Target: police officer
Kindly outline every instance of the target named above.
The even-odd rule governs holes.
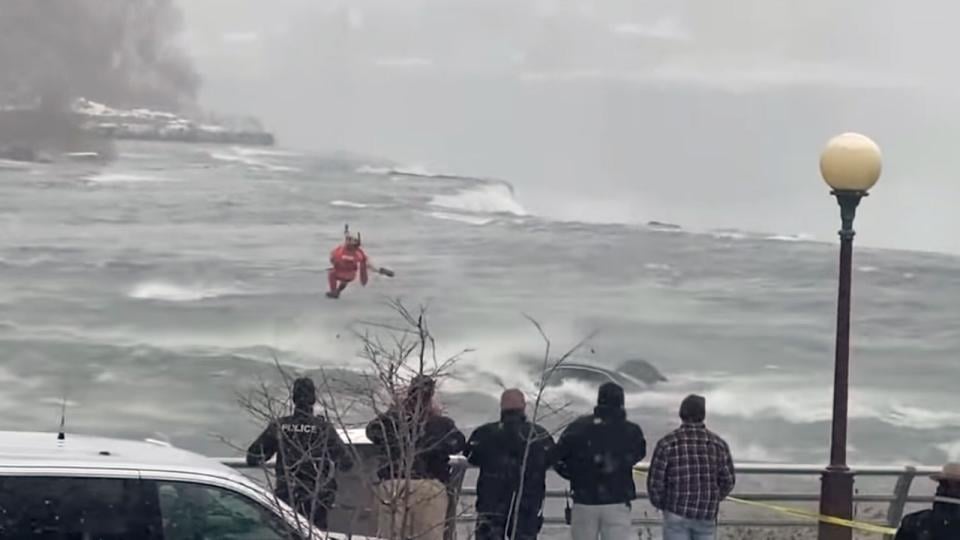
[[[317,400],[315,385],[310,378],[299,378],[294,381],[292,396],[294,414],[274,420],[251,445],[247,453],[247,465],[257,466],[270,460],[276,454],[276,496],[304,515],[310,517],[313,523],[321,529],[327,530],[327,514],[334,501],[337,487],[335,476],[336,470],[347,471],[352,467],[353,462],[337,431],[325,417],[314,415],[313,407]]]
[[[897,540],[955,540],[960,538],[960,463],[947,463],[941,472],[930,477],[937,483],[936,497],[932,509],[924,510],[910,514],[904,517],[895,538]]]

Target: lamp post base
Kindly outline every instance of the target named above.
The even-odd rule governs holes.
[[[854,476],[847,467],[828,467],[822,475],[820,506],[820,513],[824,515],[846,519],[851,519],[853,514],[853,496]],[[851,540],[854,532],[850,528],[821,522],[819,525],[818,540]]]

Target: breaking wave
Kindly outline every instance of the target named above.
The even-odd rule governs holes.
[[[283,150],[263,148],[243,147],[232,147],[232,149],[236,154],[244,156],[284,157],[302,157],[304,154],[288,150]]]
[[[389,176],[402,176],[420,178],[440,179],[463,180],[482,182],[491,181],[487,179],[458,174],[452,173],[442,173],[434,172],[420,165],[402,166],[381,166],[363,165],[354,170],[357,174],[363,174]]]
[[[784,234],[772,235],[765,238],[766,240],[788,242],[812,242],[816,240],[814,236],[809,234],[802,233],[798,234]]]
[[[481,226],[489,224],[496,221],[492,218],[442,212],[432,212],[427,215],[434,218],[447,221],[454,221],[477,226]]]
[[[383,175],[392,175],[431,178],[467,178],[465,177],[451,174],[437,173],[431,171],[422,166],[417,165],[407,166],[380,166],[362,165],[354,171],[360,174]]]
[[[438,195],[433,197],[429,204],[435,206],[453,210],[475,213],[511,214],[517,216],[527,216],[527,212],[521,204],[515,200],[512,191],[508,185],[500,184],[489,184],[479,187],[463,190],[453,195]]]
[[[254,168],[266,170],[273,172],[299,172],[302,170],[295,167],[274,164],[264,160],[254,158],[249,155],[244,155],[221,153],[215,152],[210,154],[210,157],[215,160],[230,163],[235,163]]]
[[[893,403],[882,420],[899,427],[929,430],[960,427],[960,413],[949,411],[935,411],[903,404]]]
[[[799,375],[780,374],[777,369],[775,374],[746,377],[730,382],[709,382],[679,375],[671,376],[671,381],[654,390],[631,394],[627,399],[627,405],[636,408],[648,408],[672,411],[689,392],[698,392],[706,398],[711,415],[745,419],[770,418],[780,419],[792,424],[808,424],[828,422],[832,419],[832,393],[829,386],[813,386],[803,383]],[[960,413],[927,409],[890,399],[890,390],[877,388],[866,388],[850,394],[850,419],[875,420],[899,428],[922,430],[933,430],[960,427]],[[750,395],[750,399],[744,400],[743,395]]]

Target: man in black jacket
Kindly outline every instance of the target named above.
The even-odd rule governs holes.
[[[501,421],[486,424],[476,429],[470,437],[465,454],[471,464],[479,468],[476,505],[478,519],[476,527],[476,540],[534,540],[538,536],[542,523],[542,508],[545,495],[545,478],[554,447],[553,437],[542,427],[528,421],[525,415],[525,396],[519,389],[510,389],[503,392],[501,399]]]
[[[347,471],[352,467],[353,462],[337,431],[324,417],[314,415],[313,407],[316,402],[316,391],[313,381],[308,378],[299,378],[294,381],[292,396],[294,411],[292,415],[283,417],[271,422],[263,432],[250,446],[247,453],[247,465],[257,466],[268,461],[276,454],[276,496],[310,519],[320,529],[327,529],[327,514],[335,499],[337,485],[335,477],[336,470]]]
[[[931,477],[938,483],[935,501],[932,508],[907,515],[903,520],[894,540],[955,540],[960,539],[960,463],[950,463],[945,465],[942,472]]]
[[[634,536],[631,532],[631,501],[637,497],[632,468],[646,455],[646,445],[642,428],[626,419],[623,388],[609,381],[600,387],[594,414],[579,418],[567,427],[557,445],[555,470],[563,477],[570,480],[574,504],[571,521],[573,540],[582,540],[626,540]]]
[[[465,437],[457,428],[453,420],[441,414],[434,403],[435,382],[429,377],[418,375],[411,382],[406,396],[391,409],[368,424],[366,434],[381,455],[381,464],[378,471],[379,527],[379,536],[385,538],[411,538],[419,540],[442,540],[444,531],[448,504],[447,484],[450,479],[449,455],[462,453],[465,446]]]

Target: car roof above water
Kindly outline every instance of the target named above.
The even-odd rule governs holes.
[[[82,467],[106,469],[156,469],[174,472],[197,473],[232,478],[244,478],[241,474],[210,458],[158,442],[135,441],[66,433],[64,441],[58,440],[58,435],[54,433],[0,431],[0,467]]]

